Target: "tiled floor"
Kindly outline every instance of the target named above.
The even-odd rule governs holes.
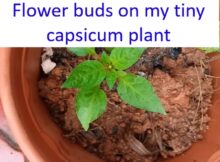
[[[27,162],[27,160],[23,154],[19,147],[16,143],[8,126],[2,109],[1,104],[0,105],[0,162]]]

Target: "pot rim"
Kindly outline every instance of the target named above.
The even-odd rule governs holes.
[[[10,60],[12,56],[11,52],[12,52],[13,48],[0,48],[0,62],[1,66],[0,71],[1,75],[0,80],[0,90],[1,88],[0,94],[1,98],[1,102],[5,116],[13,135],[16,141],[19,145],[21,149],[24,153],[25,151],[25,155],[30,161],[34,160],[38,162],[43,162],[43,160],[40,155],[40,154],[37,150],[32,141],[28,136],[24,128],[20,119],[18,111],[15,107],[16,107],[16,105],[13,98],[13,91],[10,80],[11,76],[10,75],[11,70],[10,67]],[[26,48],[22,48],[22,53],[26,52]]]

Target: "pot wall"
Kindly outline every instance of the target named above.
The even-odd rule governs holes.
[[[31,162],[80,162],[78,161],[87,162],[103,162],[94,156],[94,155],[87,152],[75,144],[70,144],[67,140],[63,138],[60,130],[52,121],[44,105],[38,95],[37,85],[40,69],[40,60],[41,48],[20,48],[18,49],[14,48],[12,49],[0,49],[0,60],[1,66],[0,70],[1,74],[0,79],[0,95],[5,113],[10,126],[20,146]],[[213,99],[213,105],[210,112],[212,119],[210,123],[210,130],[205,134],[205,139],[193,145],[191,149],[181,156],[165,161],[170,162],[219,162],[220,160],[220,135],[220,90],[215,92]],[[212,75],[216,76],[220,76],[220,60],[212,62]],[[215,88],[220,88],[220,80],[216,79],[214,83]]]

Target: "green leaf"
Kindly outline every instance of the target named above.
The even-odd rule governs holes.
[[[112,90],[113,87],[117,79],[117,75],[116,71],[112,70],[108,72],[107,71],[106,80],[107,84],[110,90]]]
[[[108,53],[112,53],[110,52],[115,48],[111,47],[106,47],[105,49]]]
[[[101,83],[104,79],[106,75],[106,73],[104,67],[100,62],[93,60],[88,60],[90,61],[86,61],[80,64],[73,69],[70,75],[64,83],[63,82],[62,88],[91,88],[95,86],[100,85]]]
[[[206,53],[219,52],[220,52],[220,48],[198,48],[200,49],[206,52]]]
[[[95,120],[100,116],[101,116],[106,109],[107,102],[106,95],[103,90],[102,90],[98,88],[94,88],[92,89],[81,89],[79,93],[77,94],[76,99],[76,111],[78,118],[80,121],[84,129],[87,131],[89,127],[89,124]]]
[[[137,62],[139,58],[140,58],[142,54],[145,49],[146,48],[114,48],[111,53],[110,58],[111,61],[114,67],[119,70],[124,70],[130,67]]]
[[[95,48],[66,48],[71,52],[72,52],[78,56],[85,56],[89,55],[96,54]]]
[[[137,108],[143,109],[152,112],[157,112],[163,114],[165,114],[165,111],[159,99],[155,93],[154,92],[153,88],[149,82],[143,77],[142,77],[129,74],[122,77],[120,78],[117,90],[119,95],[123,101],[124,100],[127,103]]]
[[[110,64],[111,62],[110,63],[110,58],[108,54],[104,51],[103,52],[101,56],[101,61],[100,59],[101,63],[106,64]]]
[[[119,70],[119,71],[116,72],[118,77],[120,78],[125,76],[126,75],[128,74],[124,71]]]

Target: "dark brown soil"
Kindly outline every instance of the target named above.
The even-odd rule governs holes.
[[[155,161],[160,157],[166,158],[173,157],[182,153],[191,147],[193,143],[203,138],[203,134],[208,128],[208,124],[209,120],[208,111],[211,104],[211,98],[213,90],[212,83],[212,79],[206,76],[209,72],[209,68],[206,62],[206,55],[197,49],[189,48],[183,48],[181,54],[177,55],[182,49],[164,48],[149,48],[138,62],[129,71],[144,76],[150,80],[157,94],[160,98],[166,110],[167,115],[146,112],[132,107],[122,102],[115,90],[109,91],[105,84],[103,85],[108,97],[108,102],[107,111],[97,120],[90,125],[89,131],[84,132],[78,120],[74,109],[75,89],[61,89],[60,87],[72,69],[79,63],[88,58],[80,58],[70,54],[64,49],[53,49],[55,54],[52,59],[59,65],[48,75],[42,75],[39,84],[39,92],[41,97],[47,104],[52,117],[57,124],[62,128],[65,137],[69,139],[72,143],[77,143],[89,151],[96,154],[103,159],[110,162],[150,162]]]

